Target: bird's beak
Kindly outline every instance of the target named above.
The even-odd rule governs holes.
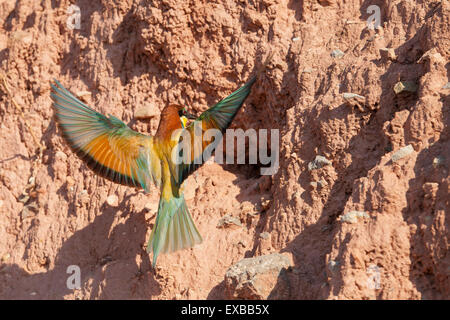
[[[182,126],[182,128],[186,128],[186,127],[188,120],[185,116],[181,116],[180,119]]]
[[[185,110],[184,116],[185,116],[189,119],[193,120],[197,119],[197,116],[190,113],[186,111]]]

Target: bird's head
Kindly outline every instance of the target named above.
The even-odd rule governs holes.
[[[172,117],[174,117],[176,113],[177,114],[181,122],[183,128],[186,127],[186,126],[188,119],[196,119],[196,116],[188,112],[184,106],[179,105],[175,104],[172,104],[168,106],[167,105],[166,110],[162,111],[164,112],[163,113],[166,113]],[[166,112],[165,112],[164,111],[168,111]]]
[[[196,116],[188,112],[185,107],[181,107],[178,111],[178,114],[182,123],[183,128],[185,128],[187,123],[188,119],[196,119]]]
[[[185,107],[175,104],[170,104],[163,109],[161,115],[160,123],[157,131],[157,135],[161,137],[170,137],[173,131],[179,128],[185,128],[187,124],[188,119],[196,119],[196,116],[186,111]]]

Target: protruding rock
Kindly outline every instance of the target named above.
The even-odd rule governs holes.
[[[336,49],[331,52],[331,56],[334,58],[340,58],[344,56],[345,54],[345,53],[338,49]]]
[[[315,159],[308,164],[308,169],[309,171],[322,168],[323,167],[327,165],[331,165],[331,162],[323,156],[317,155]]]
[[[267,232],[263,232],[259,234],[260,238],[264,239],[268,239],[270,235],[271,234]]]
[[[225,275],[226,292],[229,299],[284,299],[289,298],[289,286],[287,277],[283,276],[287,268],[293,266],[292,260],[288,255],[276,253],[267,255],[244,259],[229,268]]]
[[[391,158],[392,162],[396,162],[401,159],[411,154],[414,150],[411,144],[400,149],[396,152],[393,154]]]
[[[347,93],[343,93],[343,97],[348,105],[355,106],[362,112],[364,112],[364,107],[365,97],[354,93],[350,93],[346,92]]]
[[[393,48],[382,48],[378,51],[380,51],[381,59],[384,61],[389,61],[387,60],[394,61],[398,58],[397,57]]]
[[[217,225],[217,228],[240,227],[242,227],[240,220],[228,214],[227,214],[220,219]]]
[[[341,216],[340,219],[341,222],[352,223],[350,224],[356,223],[358,222],[358,218],[365,218],[369,219],[370,217],[366,212],[362,211],[351,211]]]
[[[87,91],[78,91],[80,92],[76,92],[76,95],[81,98],[82,97],[87,96],[91,96],[91,92]]]
[[[118,205],[118,199],[117,195],[111,195],[107,197],[106,201],[108,204],[109,205],[113,207],[117,207]]]
[[[334,260],[330,260],[327,265],[328,269],[331,273],[332,274],[334,274],[339,268],[340,264],[339,262]]]
[[[9,253],[7,253],[3,255],[1,261],[3,263],[7,263],[9,260],[11,256]]]
[[[433,159],[433,163],[432,163],[434,168],[436,168],[443,165],[444,163],[444,158],[440,156],[438,156]]]
[[[67,155],[63,152],[58,150],[55,154],[55,158],[59,160],[66,161],[67,159]]]
[[[325,186],[329,184],[324,180],[322,179],[318,181],[314,181],[310,182],[310,186],[314,188],[320,187],[321,188],[325,187]]]
[[[67,176],[66,179],[67,186],[70,188],[71,187],[74,185],[75,185],[75,179],[73,177],[69,176]]]
[[[33,41],[33,36],[31,33],[24,31],[20,30],[12,33],[12,39],[18,41],[19,41],[27,45],[32,43]]]
[[[447,62],[445,58],[438,52],[436,48],[432,48],[423,54],[419,60],[418,59],[417,63],[423,63],[428,62],[428,63],[445,65]]]
[[[82,100],[82,101],[86,103],[90,103],[91,97],[91,92],[87,91],[78,91],[80,92],[76,92],[77,97]]]
[[[401,94],[399,93],[406,92],[413,93],[417,91],[418,87],[418,86],[415,82],[411,81],[401,81],[396,83],[393,89],[396,94]]]
[[[147,119],[155,117],[159,112],[159,110],[152,104],[148,103],[138,108],[137,109],[135,112],[134,117],[137,119]]]
[[[356,98],[361,99],[365,99],[365,97],[354,93],[350,93],[346,92],[347,93],[343,93],[343,98],[347,100],[355,99]]]

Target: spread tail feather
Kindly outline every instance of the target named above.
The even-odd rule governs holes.
[[[169,200],[165,200],[162,196],[160,200],[158,212],[155,224],[151,233],[147,248],[147,252],[150,253],[153,249],[153,266],[155,266],[157,258],[160,253],[167,253],[192,247],[202,242],[202,238],[196,227],[188,210],[183,195],[178,198],[174,197]]]

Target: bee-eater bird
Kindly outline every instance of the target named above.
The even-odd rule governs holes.
[[[200,127],[202,136],[209,129],[217,129],[223,133],[230,125],[249,94],[254,83],[269,61],[269,57],[255,75],[243,86],[204,112],[196,119],[182,107],[171,103],[163,109],[159,125],[155,136],[148,136],[134,131],[113,115],[106,116],[96,111],[79,100],[56,80],[52,87],[51,95],[56,113],[56,120],[65,139],[71,148],[95,173],[116,183],[144,189],[148,193],[152,182],[161,190],[159,205],[155,224],[151,232],[146,252],[153,252],[153,266],[160,253],[166,253],[191,247],[202,242],[202,238],[194,223],[186,205],[181,186],[184,180],[200,166],[192,154],[189,161],[177,164],[172,161],[172,151],[179,142],[172,137],[176,129],[180,129],[179,138],[185,129],[193,136],[195,126]],[[203,150],[215,140],[202,139]],[[186,126],[187,118],[195,119],[190,125]],[[209,159],[203,159],[203,163]]]

